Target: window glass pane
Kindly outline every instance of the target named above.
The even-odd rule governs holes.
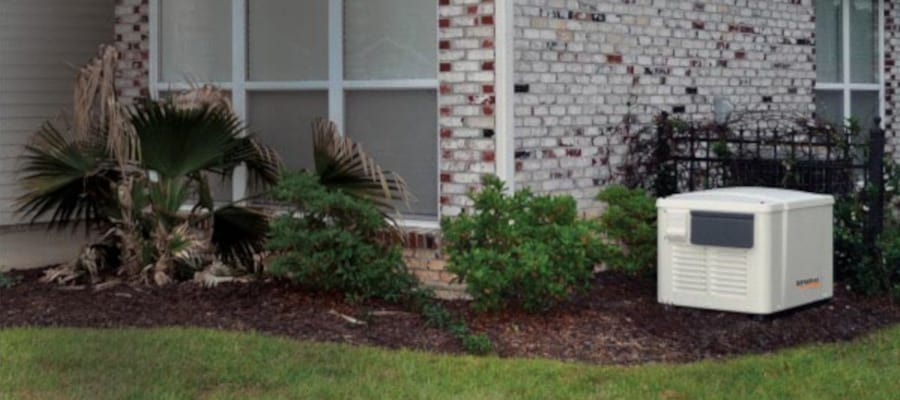
[[[219,0],[160,0],[160,79],[164,82],[182,82],[187,81],[198,82],[231,81],[232,48],[231,3]]]
[[[266,144],[273,147],[281,156],[286,166],[291,169],[310,169],[314,167],[313,156],[311,123],[316,117],[328,117],[328,107],[327,92],[251,92],[248,97],[248,129],[255,134]]]
[[[233,185],[231,176],[224,176],[213,174],[207,174],[207,178],[212,192],[213,198],[216,202],[220,202],[227,203],[232,201],[233,193],[232,189]]]
[[[843,56],[842,49],[842,0],[816,0],[815,18],[816,24],[816,61],[817,81],[821,83],[835,83],[843,81],[842,60]]]
[[[816,115],[823,120],[837,124],[843,124],[844,120],[843,111],[843,91],[838,90],[834,91],[818,90],[815,95],[816,109]]]
[[[362,144],[365,150],[378,161],[383,168],[396,172],[406,180],[411,193],[415,198],[411,202],[411,210],[407,210],[404,205],[397,205],[404,215],[418,215],[433,216],[437,215],[437,136],[437,116],[436,93],[432,91],[361,91],[346,93],[346,104],[347,136]]]
[[[351,80],[402,79],[432,79],[436,77],[437,61],[437,1],[409,0],[345,0],[345,14],[344,18],[345,30],[345,78]]]
[[[856,83],[876,83],[879,77],[878,70],[878,25],[877,0],[850,0],[850,64],[851,82]]]
[[[328,0],[251,0],[248,4],[249,79],[256,81],[310,80],[328,80]]]
[[[859,123],[863,133],[866,133],[874,127],[874,119],[880,115],[879,98],[879,92],[873,91],[855,91],[851,93],[851,109],[852,117],[856,119]]]

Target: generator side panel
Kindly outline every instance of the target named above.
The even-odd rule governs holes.
[[[831,205],[790,211],[787,215],[786,239],[783,245],[785,253],[784,277],[782,286],[784,302],[782,310],[830,298],[833,294],[833,240],[832,209]]]

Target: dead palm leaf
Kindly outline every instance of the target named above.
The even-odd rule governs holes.
[[[336,126],[333,122],[323,119],[317,119],[312,123],[315,167],[321,184],[328,188],[342,191],[352,196],[370,201],[384,210],[396,210],[397,201],[403,201],[408,207],[409,195],[406,182],[396,173],[384,170],[375,159],[365,152],[361,145],[339,134]]]
[[[100,135],[105,136],[107,147],[118,163],[123,165],[138,160],[140,155],[136,137],[127,120],[124,107],[119,101],[115,84],[116,70],[121,56],[114,46],[102,45],[99,54],[78,71],[75,81],[73,95],[73,129],[79,139]]]
[[[199,85],[192,84],[190,89],[176,94],[172,99],[173,104],[179,109],[185,110],[194,109],[211,109],[233,113],[230,96],[225,90],[209,84]]]

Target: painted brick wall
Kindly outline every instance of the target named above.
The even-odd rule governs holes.
[[[454,216],[471,203],[466,196],[468,189],[478,185],[482,175],[495,172],[494,106],[495,102],[494,0],[439,0],[439,22],[440,136],[440,151],[441,211],[444,216]]]
[[[516,50],[516,135],[517,181],[542,192],[575,194],[583,211],[596,212],[598,205],[593,201],[606,172],[595,165],[609,148],[611,161],[616,163],[624,149],[610,129],[620,123],[628,113],[645,122],[663,110],[689,118],[711,118],[714,98],[720,96],[733,102],[738,110],[767,110],[811,113],[815,72],[813,0],[717,0],[703,1],[681,0],[656,1],[646,0],[515,0]]]
[[[149,41],[148,37],[149,27],[149,0],[117,0],[115,12],[116,19],[115,32],[115,44],[121,55],[119,71],[116,82],[120,97],[124,100],[131,100],[149,95],[148,69],[149,55]]]

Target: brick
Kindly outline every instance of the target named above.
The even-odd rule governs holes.
[[[751,109],[766,96],[772,96],[772,109],[790,114],[810,112],[815,81],[814,27],[814,1],[782,1],[741,2],[739,7],[731,0],[698,1],[692,0],[601,2],[550,0],[516,1],[515,76],[516,182],[544,193],[565,193],[574,195],[583,214],[592,214],[602,208],[594,198],[600,187],[610,178],[610,172],[598,164],[607,158],[614,166],[621,162],[626,146],[615,127],[629,114],[637,119],[632,129],[639,129],[661,110],[675,110],[688,119],[711,119],[713,97],[725,96],[740,109]],[[896,12],[888,19],[900,19]]]

